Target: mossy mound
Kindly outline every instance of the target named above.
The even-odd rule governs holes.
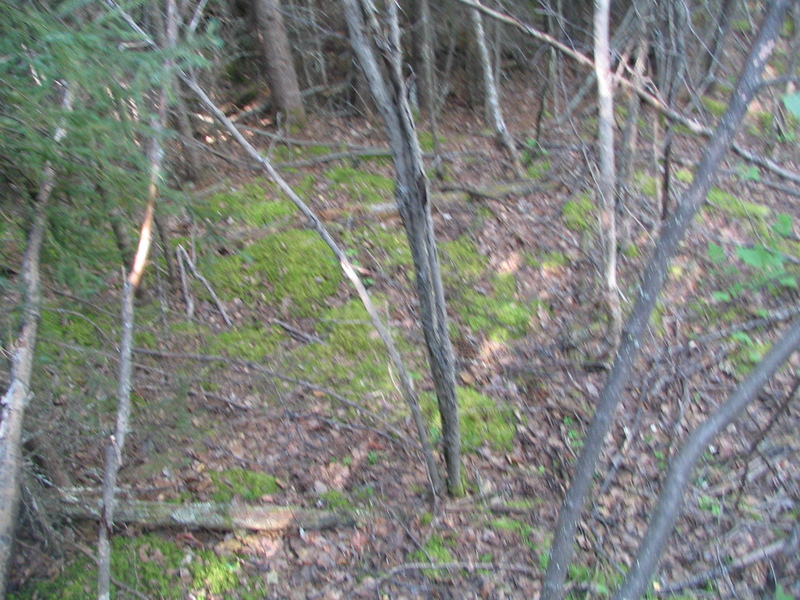
[[[241,469],[230,469],[219,472],[211,472],[210,475],[216,489],[211,498],[216,502],[230,502],[234,496],[238,496],[247,501],[259,501],[263,496],[276,493],[279,489],[276,477],[253,471]]]
[[[498,405],[495,400],[468,387],[458,387],[459,419],[461,432],[462,448],[466,451],[474,451],[485,443],[495,450],[506,451],[511,449],[516,430],[516,417],[511,407]],[[432,424],[434,438],[439,438],[441,429],[441,423],[435,398],[432,393],[421,394],[421,403],[424,414]]]
[[[288,222],[295,214],[297,209],[291,201],[272,198],[276,193],[275,186],[262,179],[256,179],[237,190],[222,192],[212,195],[205,201],[197,204],[195,211],[200,217],[216,222],[235,220],[252,227],[260,227],[283,222]]]
[[[373,255],[379,264],[385,268],[411,267],[413,261],[405,232],[399,228],[363,227],[348,233],[345,237],[348,246],[361,256],[368,254]]]
[[[235,255],[220,257],[212,261],[208,272],[212,285],[220,297],[227,300],[237,297],[245,301],[261,300],[284,307],[299,316],[310,316],[322,307],[325,299],[336,292],[341,279],[341,271],[329,248],[313,231],[291,230],[270,235],[244,248]]]
[[[577,232],[589,231],[594,226],[594,217],[595,207],[587,194],[581,194],[576,197],[566,202],[562,209],[562,216],[565,226],[570,229]]]
[[[222,557],[209,550],[184,549],[153,534],[132,538],[118,537],[112,538],[111,573],[113,578],[147,597],[168,599],[225,597],[250,598],[262,597],[261,584],[249,579],[241,569],[237,557]],[[15,593],[9,593],[9,600],[33,600],[39,598],[54,600],[80,600],[97,597],[97,568],[90,559],[82,557],[71,563],[52,580],[31,582]]]
[[[346,189],[354,200],[359,200],[368,204],[372,204],[391,201],[393,196],[394,184],[393,180],[381,175],[360,170],[347,166],[339,166],[326,170],[325,175],[336,186]]]

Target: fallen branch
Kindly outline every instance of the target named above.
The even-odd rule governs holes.
[[[227,314],[224,305],[219,299],[207,279],[200,273],[184,248],[179,245],[176,249],[176,255],[178,256],[181,273],[181,277],[184,290],[184,294],[187,304],[187,314],[191,319],[194,307],[184,281],[184,262],[190,269],[194,277],[202,283],[211,296],[219,311],[225,323],[229,327],[234,326]]]
[[[285,531],[291,529],[322,529],[353,526],[356,522],[355,515],[342,511],[330,511],[291,506],[257,505],[206,502],[181,504],[170,502],[147,501],[115,498],[114,523],[136,524],[154,527],[167,527],[178,526],[193,529],[231,530],[244,529],[263,531]],[[56,508],[54,512],[67,519],[99,521],[102,514],[102,502],[96,490],[74,488],[61,491],[55,500]]]

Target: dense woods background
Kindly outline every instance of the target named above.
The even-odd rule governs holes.
[[[0,321],[2,327],[0,463],[0,596],[19,598],[432,598],[691,597],[787,598],[800,596],[797,451],[798,239],[800,3],[792,1],[523,1],[213,0],[0,2]]]

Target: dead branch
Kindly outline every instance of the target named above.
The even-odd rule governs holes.
[[[252,505],[236,503],[216,503],[210,502],[181,504],[172,502],[148,501],[116,498],[115,523],[138,524],[153,527],[167,527],[178,526],[192,529],[231,530],[244,529],[263,531],[285,531],[291,529],[321,529],[353,526],[356,522],[355,515],[344,511],[330,511],[290,506],[262,505]],[[67,519],[97,521],[101,519],[102,505],[97,490],[81,488],[62,489],[55,499],[56,513]]]
[[[180,265],[182,282],[184,281],[183,273],[184,263],[189,267],[194,277],[202,283],[211,296],[219,311],[225,323],[228,327],[232,327],[233,323],[228,316],[224,305],[219,299],[208,281],[199,271],[184,248],[179,245],[176,249],[176,255],[178,256]],[[184,294],[187,304],[187,315],[190,316],[193,311],[193,305],[187,289],[184,282]]]

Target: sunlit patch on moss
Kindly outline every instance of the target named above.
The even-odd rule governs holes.
[[[594,206],[587,194],[581,194],[573,199],[566,202],[562,209],[562,216],[566,227],[574,231],[580,232],[589,230],[593,227],[594,221]]]
[[[475,451],[485,443],[495,450],[506,451],[511,449],[516,431],[516,417],[511,407],[498,404],[495,400],[468,387],[458,387],[459,419],[461,431],[462,448],[466,451]],[[441,423],[435,399],[432,393],[421,394],[421,402],[424,413],[432,425],[435,437],[440,436]]]
[[[247,501],[258,501],[265,495],[277,493],[278,489],[276,477],[253,471],[241,469],[230,469],[218,472],[211,472],[210,475],[216,489],[211,498],[216,502],[229,502],[234,496],[238,496]]]
[[[229,300],[235,297],[250,301],[261,300],[275,303],[300,316],[311,315],[322,307],[325,298],[335,293],[341,279],[340,269],[328,246],[312,231],[290,230],[268,236],[244,248],[236,254],[217,258],[210,263],[209,276],[216,292],[224,299]]]
[[[325,176],[334,184],[347,190],[354,200],[358,200],[370,204],[385,202],[392,200],[394,185],[393,180],[382,175],[360,170],[346,166],[338,166],[326,171]]]

